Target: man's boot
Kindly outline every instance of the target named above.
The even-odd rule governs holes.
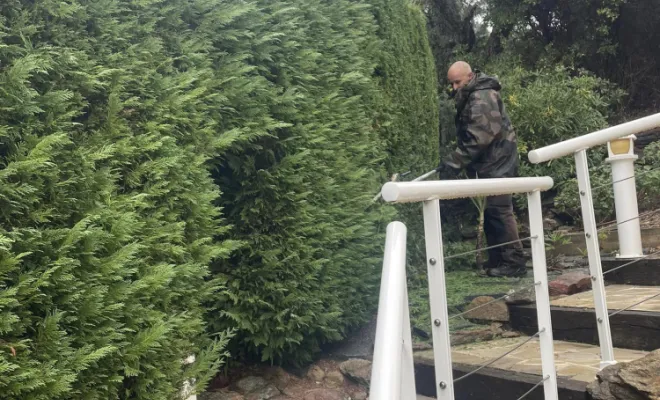
[[[508,247],[501,249],[501,263],[495,268],[488,269],[488,276],[495,277],[520,277],[526,275],[527,272],[525,256],[521,249]]]

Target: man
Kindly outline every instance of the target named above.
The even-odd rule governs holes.
[[[485,178],[494,178],[515,177],[518,173],[518,157],[516,136],[499,93],[501,86],[497,79],[478,72],[474,73],[468,63],[460,61],[453,64],[449,70],[447,77],[452,86],[457,110],[455,119],[458,146],[438,168],[438,172],[448,168],[455,172],[465,169],[470,177]],[[511,194],[487,197],[484,219],[484,229],[488,247],[510,242],[516,243],[488,250],[488,261],[484,266],[489,277],[505,277],[522,276],[526,274],[525,262],[514,213]]]

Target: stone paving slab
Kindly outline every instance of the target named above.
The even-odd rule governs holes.
[[[594,380],[598,371],[600,361],[599,347],[591,345],[571,342],[555,341],[554,347],[556,369],[559,376],[585,382],[590,382]],[[519,338],[502,339],[452,347],[452,361],[457,363],[479,366],[509,351],[527,339],[523,337]],[[510,354],[494,363],[489,367],[512,371],[541,375],[541,362],[539,340],[535,338]],[[620,362],[631,361],[645,356],[648,352],[614,348],[615,359]],[[415,361],[433,364],[433,350],[428,350],[415,353]]]
[[[611,285],[605,287],[608,307],[611,310],[617,310],[622,309],[655,295],[659,296],[629,309],[639,311],[647,311],[660,312],[660,287],[646,286],[616,285]],[[552,301],[550,305],[561,307],[594,308],[593,295],[591,291],[587,291]]]

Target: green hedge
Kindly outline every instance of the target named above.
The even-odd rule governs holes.
[[[377,70],[380,83],[386,97],[385,110],[389,117],[381,132],[386,142],[388,156],[386,164],[388,179],[393,173],[412,172],[402,180],[410,180],[437,167],[440,160],[439,153],[439,111],[438,84],[434,57],[431,51],[427,34],[426,18],[418,6],[407,0],[372,0],[379,27],[379,36],[384,41],[382,50],[379,54],[380,62]],[[421,208],[419,204],[397,206],[398,218],[408,226],[408,261],[414,267],[411,272],[425,279],[426,274],[425,251]]]
[[[230,106],[224,90],[227,69],[240,81],[243,66],[233,65],[212,42],[215,32],[204,27],[189,28],[200,21],[228,15],[200,2],[194,6],[183,0],[162,2],[7,0],[0,5],[0,203],[0,399],[176,399],[185,379],[193,377],[203,386],[220,364],[224,335],[213,344],[207,336],[201,301],[217,289],[217,283],[207,279],[210,260],[227,255],[233,243],[211,240],[227,227],[213,203],[220,195],[208,171],[207,162],[231,136],[221,135],[222,110]],[[197,354],[198,363],[187,367],[181,361],[190,354]]]
[[[234,357],[299,362],[309,360],[322,344],[337,339],[372,316],[377,302],[385,224],[395,218],[395,208],[370,202],[389,172],[414,162],[434,164],[437,147],[437,103],[433,68],[420,11],[405,0],[369,4],[355,0],[222,1],[208,0],[101,1],[7,0],[0,5],[0,323],[0,399],[175,399],[185,379],[195,378],[201,388],[224,360],[229,337]],[[190,367],[180,362],[191,353],[199,360]]]
[[[219,160],[216,178],[224,192],[220,205],[235,228],[229,235],[246,243],[229,260],[214,264],[214,271],[227,281],[228,292],[216,300],[215,328],[219,330],[235,326],[239,328],[232,352],[236,355],[264,360],[303,362],[309,360],[322,344],[342,338],[345,333],[373,316],[377,300],[385,225],[395,217],[393,208],[370,202],[388,175],[411,165],[420,171],[437,162],[437,102],[434,63],[427,43],[424,16],[407,0],[372,1],[371,8],[359,1],[292,0],[260,3],[259,10],[248,17],[256,39],[270,37],[273,43],[256,44],[243,50],[254,55],[257,74],[271,82],[271,94],[265,101],[271,113],[253,119],[275,118],[283,126],[270,131],[270,136],[229,152]]]

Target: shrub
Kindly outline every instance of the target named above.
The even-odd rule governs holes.
[[[69,2],[9,0],[0,5],[3,44],[0,48],[0,156],[0,196],[2,200],[0,245],[0,399],[157,399],[178,398],[184,380],[194,378],[202,388],[223,360],[227,334],[208,340],[201,302],[222,287],[208,278],[207,266],[213,259],[225,257],[234,244],[213,238],[227,227],[213,203],[220,194],[208,172],[207,162],[232,135],[216,136],[222,122],[219,110],[226,109],[224,71],[233,68],[234,83],[244,75],[234,59],[214,65],[205,53],[221,54],[204,30],[190,28],[214,17],[210,9],[184,1],[156,2]],[[186,367],[181,361],[190,354],[197,354],[197,363]],[[224,8],[224,22],[232,20]]]

